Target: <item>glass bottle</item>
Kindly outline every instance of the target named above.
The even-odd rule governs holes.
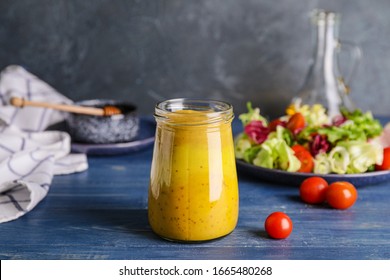
[[[340,43],[338,38],[339,14],[332,12],[321,10],[315,10],[312,14],[312,24],[315,41],[313,58],[313,62],[310,67],[303,85],[292,102],[300,102],[301,105],[308,104],[308,105],[321,104],[327,109],[327,113],[331,118],[340,114],[340,109],[344,108],[351,112],[356,108],[350,97],[350,89],[348,85],[361,56],[361,52],[360,48],[353,44],[345,42]],[[341,75],[338,60],[338,52],[344,46],[349,52],[352,60],[349,69],[347,79]]]
[[[238,197],[238,184],[236,170],[231,122],[233,118],[233,110],[230,104],[219,101],[188,99],[172,99],[157,104],[155,108],[155,117],[157,124],[151,171],[148,199],[148,212],[149,222],[154,232],[165,239],[186,242],[204,241],[221,237],[226,235],[233,231],[237,223],[239,202]]]

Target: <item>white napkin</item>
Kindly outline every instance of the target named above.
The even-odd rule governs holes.
[[[56,131],[43,131],[50,125],[64,120],[66,114],[51,109],[33,107],[17,108],[9,105],[10,96],[15,96],[30,100],[72,104],[71,100],[62,95],[46,83],[19,66],[13,65],[4,69],[0,74],[0,223],[14,220],[32,210],[47,194],[54,175],[67,174],[84,171],[88,168],[87,158],[85,154],[70,154],[71,146],[70,136],[66,132]]]

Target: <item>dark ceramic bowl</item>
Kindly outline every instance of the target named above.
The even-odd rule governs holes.
[[[130,103],[103,99],[98,99],[94,100],[87,100],[74,103],[77,105],[101,108],[107,105],[113,105],[121,110],[122,114],[107,116],[96,116],[80,114],[70,114],[66,121],[69,133],[70,133],[73,142],[82,143],[102,144],[130,142],[137,136],[139,128],[139,119],[137,115],[136,106]]]

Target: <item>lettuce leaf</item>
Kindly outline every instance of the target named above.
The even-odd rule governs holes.
[[[272,168],[284,170],[292,172],[296,171],[300,168],[301,164],[300,162],[294,154],[294,152],[287,144],[284,140],[276,138],[272,138],[264,142],[260,147],[260,149],[253,161],[253,164],[259,166],[267,168]]]
[[[361,110],[357,109],[356,111],[350,112],[346,110],[342,110],[342,112],[343,116],[347,118],[349,121],[352,121],[352,126],[350,122],[347,122],[347,126],[348,126],[356,131],[360,131],[364,133],[366,135],[366,139],[369,139],[380,135],[383,129],[381,124],[380,124],[379,120],[375,119],[370,111],[363,113]]]
[[[314,160],[314,168],[313,173],[320,174],[328,174],[332,172],[330,162],[326,153],[322,152],[322,153],[317,154]]]
[[[338,144],[338,147],[342,147],[346,149],[348,153],[350,161],[346,173],[352,174],[357,173],[363,173],[368,171],[372,166],[376,164],[380,164],[383,160],[383,150],[382,146],[374,143],[362,142],[350,141],[348,142],[342,142]]]
[[[251,148],[252,146],[251,142],[247,135],[244,133],[240,133],[235,137],[234,142],[235,154],[236,158],[241,159],[243,159],[245,151]]]
[[[292,146],[292,145],[294,141],[294,136],[290,130],[286,128],[281,126],[277,126],[276,129],[276,131],[269,134],[268,139],[276,138],[281,140],[285,141],[288,146]]]
[[[373,165],[382,163],[383,157],[383,149],[381,145],[373,143],[354,141],[347,141],[343,142],[339,142],[337,146],[332,149],[328,154],[321,153],[316,156],[315,161],[314,173],[323,174],[333,173],[342,174],[351,174],[362,173],[373,170]]]
[[[256,157],[261,149],[261,146],[259,145],[255,145],[257,146],[253,146],[244,151],[243,157],[244,161],[248,162],[249,163],[253,163],[253,161]]]
[[[251,102],[247,102],[247,108],[248,112],[246,113],[240,114],[238,118],[240,119],[244,127],[249,123],[254,120],[258,120],[262,122],[264,126],[267,126],[267,120],[261,115],[260,114],[260,109],[258,108],[253,109],[252,106]]]
[[[328,156],[329,161],[331,170],[333,173],[342,174],[343,174],[347,173],[347,169],[349,164],[350,164],[350,157],[346,147],[337,146],[331,150]]]

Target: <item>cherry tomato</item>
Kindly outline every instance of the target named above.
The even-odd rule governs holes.
[[[297,170],[297,172],[301,172],[308,173],[312,172],[312,171],[314,167],[314,160],[309,151],[302,146],[297,144],[291,147],[293,150],[295,154],[294,154],[298,159],[301,163],[301,166],[299,170]]]
[[[375,166],[375,170],[381,171],[382,170],[389,170],[390,168],[390,147],[385,147],[383,151],[383,161],[381,165],[377,165]]]
[[[328,185],[327,181],[320,177],[314,176],[306,179],[301,183],[300,188],[300,198],[305,202],[311,204],[316,204],[324,202],[326,198],[326,193],[328,186]]]
[[[357,199],[358,194],[356,188],[351,183],[343,181],[338,181],[340,182],[335,182],[330,184],[326,192],[326,200],[329,205],[334,208],[339,209],[346,209],[350,207],[354,204]]]
[[[304,117],[301,113],[297,112],[290,117],[286,125],[287,128],[294,133],[296,133],[300,131],[305,125],[305,121]]]
[[[284,126],[287,124],[285,122],[279,119],[275,119],[271,121],[268,125],[270,131],[276,131],[276,127],[279,125]]]
[[[278,239],[283,239],[288,237],[292,231],[293,227],[293,225],[292,221],[288,215],[282,212],[272,212],[266,219],[264,224],[266,232],[271,238]]]

